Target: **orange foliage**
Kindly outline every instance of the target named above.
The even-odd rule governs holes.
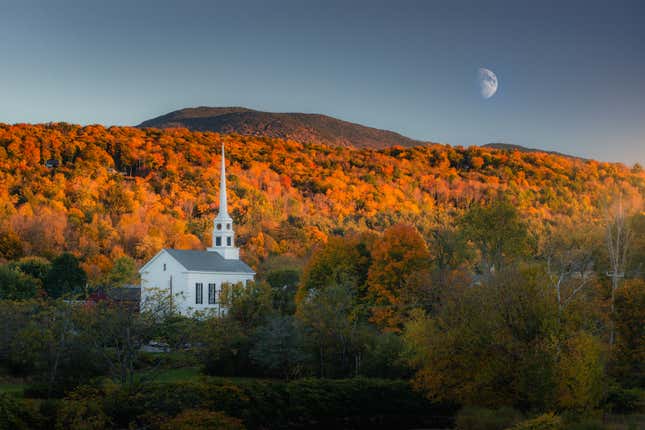
[[[533,224],[561,217],[594,221],[603,215],[604,197],[620,189],[625,199],[641,199],[645,192],[645,172],[622,165],[569,158],[550,154],[513,152],[477,147],[466,148],[432,145],[409,148],[395,147],[382,150],[337,148],[270,138],[195,132],[182,129],[159,130],[124,127],[80,126],[61,123],[36,125],[0,125],[0,235],[17,237],[25,253],[51,257],[63,251],[72,251],[91,268],[90,280],[110,268],[99,256],[128,255],[142,262],[164,247],[203,248],[210,245],[210,231],[218,203],[220,142],[226,144],[230,212],[235,220],[239,244],[252,265],[276,253],[305,257],[316,244],[324,243],[330,235],[345,232],[382,231],[398,223],[414,224],[423,235],[435,228],[437,216],[456,217],[473,203],[486,202],[504,193]],[[61,166],[49,169],[44,163],[49,159],[59,160]],[[0,259],[16,255],[10,249]]]

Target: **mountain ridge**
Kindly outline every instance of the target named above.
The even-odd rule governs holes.
[[[507,143],[501,142],[491,142],[480,146],[485,148],[489,148],[506,151],[512,151],[516,150],[520,152],[531,153],[543,153],[565,157],[585,161],[591,160],[588,158],[577,156],[556,151],[545,150],[543,149],[526,147],[521,145]]]
[[[267,112],[239,106],[217,107],[200,106],[179,109],[142,122],[135,127],[140,128],[185,128],[192,131],[208,131],[226,134],[234,134],[295,140],[301,143],[318,143],[331,146],[383,149],[395,146],[409,147],[432,144],[437,142],[416,140],[393,131],[371,127],[322,114],[293,112]],[[527,147],[515,144],[499,142],[492,142],[479,147],[511,151],[516,150],[529,153],[545,153],[583,160],[588,159],[559,152]]]
[[[334,146],[381,149],[398,145],[405,147],[424,145],[432,143],[413,139],[392,131],[371,127],[316,113],[281,112],[267,112],[241,107],[210,107],[202,106],[181,109],[144,121],[136,127],[141,128],[186,128],[192,131],[209,131],[230,134],[271,137],[305,142],[318,143]]]

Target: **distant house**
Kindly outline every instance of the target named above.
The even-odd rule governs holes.
[[[141,287],[134,285],[123,285],[125,286],[106,289],[108,290],[102,289],[90,295],[86,303],[96,303],[106,301],[129,307],[138,311],[140,309],[141,295]]]
[[[50,159],[45,162],[45,166],[48,168],[56,168],[60,166],[60,161],[56,159]]]
[[[164,249],[159,252],[140,269],[141,281],[141,307],[146,306],[146,302],[160,293],[171,298],[174,307],[177,312],[188,315],[196,311],[211,311],[220,315],[227,310],[219,303],[219,294],[223,283],[245,283],[254,279],[255,272],[239,258],[239,248],[235,247],[235,238],[233,222],[227,211],[227,202],[224,147],[222,146],[220,189],[220,203],[219,212],[214,221],[212,237],[212,246],[205,251],[193,250]]]
[[[107,295],[108,299],[123,305],[138,309],[140,308],[141,294],[141,290],[140,286],[132,285],[127,285],[120,287],[112,288],[107,291]]]

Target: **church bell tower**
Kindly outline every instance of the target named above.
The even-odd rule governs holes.
[[[233,225],[233,220],[228,213],[227,202],[224,144],[222,142],[221,157],[220,199],[219,212],[214,221],[212,240],[212,247],[208,248],[208,251],[219,253],[223,257],[228,260],[239,260],[239,248],[235,247],[235,237]]]

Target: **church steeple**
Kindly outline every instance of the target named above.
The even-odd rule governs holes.
[[[229,217],[228,213],[227,202],[226,178],[225,167],[225,158],[224,145],[222,142],[221,153],[221,166],[220,189],[220,202],[218,218],[221,217]]]
[[[212,239],[212,247],[207,250],[216,252],[226,259],[239,259],[239,249],[234,246],[234,236],[233,220],[228,213],[226,183],[225,160],[224,144],[222,142],[221,157],[220,196],[220,202],[218,215],[214,220]]]

